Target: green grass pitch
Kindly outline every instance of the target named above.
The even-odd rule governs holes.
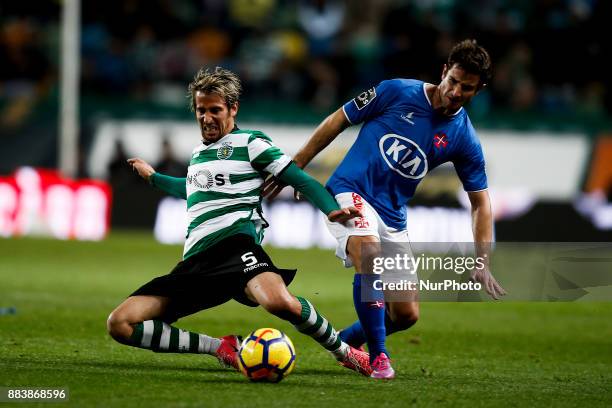
[[[262,407],[513,406],[612,406],[612,303],[423,303],[420,322],[410,330],[390,337],[388,344],[398,375],[392,382],[376,382],[340,367],[315,342],[262,310],[248,308],[233,302],[179,321],[175,326],[216,336],[232,333],[246,334],[255,328],[270,326],[283,330],[293,339],[297,350],[297,365],[293,373],[280,384],[252,384],[240,374],[220,367],[213,357],[196,355],[160,354],[119,345],[106,336],[105,317],[124,297],[143,283],[170,270],[179,258],[181,247],[159,245],[146,233],[116,233],[102,243],[65,242],[39,239],[0,239],[0,307],[16,306],[17,314],[0,316],[0,387],[69,387],[71,406],[130,407]],[[300,268],[291,292],[306,296],[339,328],[354,321],[351,293],[352,272],[341,267],[330,251],[314,250],[305,251],[269,249],[278,266]],[[8,404],[4,406],[32,406],[37,404]]]

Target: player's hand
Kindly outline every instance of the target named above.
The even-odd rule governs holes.
[[[262,196],[269,200],[273,200],[287,185],[275,177],[270,175],[265,181],[263,185]]]
[[[328,215],[328,220],[331,222],[337,222],[342,224],[351,219],[364,216],[363,215],[360,210],[352,206],[346,208],[342,208],[338,210],[331,211]]]
[[[506,295],[506,292],[496,280],[490,272],[487,266],[483,268],[476,268],[472,270],[471,275],[471,280],[478,282],[482,284],[485,290],[493,299],[498,300],[504,295]]]
[[[127,161],[138,174],[144,179],[149,181],[150,177],[155,173],[155,169],[145,161],[139,158],[129,158]]]

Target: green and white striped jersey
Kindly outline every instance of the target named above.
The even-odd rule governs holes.
[[[193,150],[186,180],[187,210],[189,225],[183,255],[184,259],[211,246],[221,240],[237,233],[251,234],[259,244],[263,236],[263,230],[265,223],[261,216],[261,189],[266,173],[277,175],[291,163],[291,159],[272,143],[271,139],[260,131],[236,129],[216,142],[208,145],[201,144]]]

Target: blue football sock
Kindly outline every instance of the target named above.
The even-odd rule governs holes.
[[[371,362],[381,353],[389,355],[386,349],[385,344],[386,331],[385,330],[385,317],[384,296],[382,291],[374,289],[372,283],[373,279],[366,275],[355,274],[353,286],[353,292],[354,306],[366,336]]]
[[[340,336],[343,341],[350,345],[354,347],[358,347],[362,345],[366,342],[366,335],[361,324],[359,320],[348,327],[344,329],[340,332]],[[395,325],[391,319],[387,310],[386,309],[385,318],[385,323],[386,335],[388,336],[394,333],[403,330]]]
[[[359,347],[365,343],[367,339],[359,319],[350,326],[344,329],[340,332],[340,336],[343,341],[350,345],[354,347]]]

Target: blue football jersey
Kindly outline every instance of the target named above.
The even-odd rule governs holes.
[[[479,191],[487,188],[484,158],[480,144],[466,111],[462,108],[454,115],[449,117],[435,113],[425,91],[425,82],[409,79],[395,79],[382,82],[377,86],[364,92],[343,106],[346,117],[353,124],[364,122],[355,142],[326,185],[329,191],[334,195],[345,192],[356,192],[371,204],[388,226],[398,229],[406,229],[406,205],[415,192],[417,185],[429,171],[446,162],[452,162],[466,191]]]

